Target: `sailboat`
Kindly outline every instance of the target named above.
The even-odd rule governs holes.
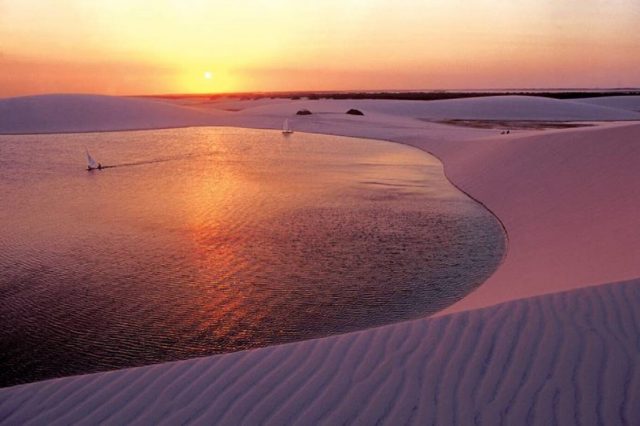
[[[288,118],[287,120],[286,118],[283,124],[283,128],[282,132],[285,136],[286,135],[294,133],[289,124]]]
[[[89,153],[88,149],[86,149],[87,168],[87,172],[96,169],[102,169],[102,165],[100,163],[96,162],[94,158]]]

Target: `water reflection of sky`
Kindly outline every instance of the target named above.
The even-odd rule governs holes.
[[[418,150],[390,143],[297,133],[285,139],[279,132],[220,128],[39,136],[0,136],[0,195],[0,222],[5,230],[0,237],[0,314],[7,326],[0,333],[0,347],[11,367],[0,375],[3,385],[61,375],[124,367],[242,349],[354,330],[429,314],[457,300],[485,279],[497,265],[504,247],[500,226],[489,213],[457,191],[444,179],[439,162]],[[103,164],[117,167],[85,172],[83,159],[85,147]]]

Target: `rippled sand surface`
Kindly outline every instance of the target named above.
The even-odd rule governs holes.
[[[490,213],[448,184],[438,161],[421,151],[392,143],[296,133],[286,138],[280,132],[224,128],[197,128],[176,130],[35,136],[0,136],[0,299],[0,386],[55,377],[194,357],[329,335],[428,315],[460,299],[490,275],[499,262],[505,246],[501,226]],[[102,164],[115,167],[89,172],[83,170],[85,146]]]

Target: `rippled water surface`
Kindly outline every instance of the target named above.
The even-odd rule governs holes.
[[[0,137],[0,386],[73,374],[114,369],[244,349],[350,331],[430,314],[460,299],[489,276],[501,259],[505,240],[496,218],[448,184],[438,161],[419,150],[391,143],[297,133],[285,138],[280,132],[222,128],[200,128],[156,131]],[[90,172],[83,170],[85,146],[101,163],[117,167]]]

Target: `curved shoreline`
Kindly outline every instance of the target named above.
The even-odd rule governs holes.
[[[134,323],[144,326],[149,324],[128,313],[131,309],[121,309],[106,330],[110,336],[115,336],[119,330],[132,339],[137,337],[148,342],[144,350],[129,343],[128,339],[92,337],[102,342],[89,352],[82,349],[93,340],[80,337],[72,337],[56,331],[60,329],[79,330],[92,335],[99,332],[93,321],[83,321],[83,315],[69,313],[66,320],[55,320],[55,313],[64,314],[71,306],[83,313],[91,300],[87,299],[81,303],[60,303],[63,309],[40,307],[43,318],[51,318],[55,326],[42,326],[41,331],[31,331],[46,337],[40,344],[63,338],[66,342],[65,355],[59,353],[51,346],[51,354],[30,354],[31,350],[38,342],[25,335],[29,342],[24,344],[24,350],[14,350],[7,346],[7,361],[15,366],[2,375],[2,387],[45,380],[51,378],[91,373],[186,359],[207,355],[215,355],[356,331],[429,316],[463,298],[478,287],[496,270],[505,254],[505,237],[495,218],[478,203],[454,187],[445,176],[443,165],[439,159],[415,147],[392,142],[328,136],[316,136],[299,132],[293,141],[286,140],[279,132],[224,127],[195,129],[190,130],[150,131],[143,134],[125,132],[109,135],[98,134],[88,137],[77,135],[50,138],[46,136],[25,139],[11,138],[1,139],[8,152],[14,152],[13,158],[19,159],[42,146],[56,146],[65,152],[72,153],[85,143],[97,151],[102,151],[103,161],[110,158],[114,163],[102,167],[113,168],[126,165],[127,157],[150,157],[150,161],[165,161],[183,158],[186,149],[188,157],[210,156],[212,151],[217,158],[213,163],[209,160],[197,166],[198,174],[205,173],[207,177],[217,175],[216,169],[229,162],[251,160],[249,164],[233,169],[242,173],[262,167],[263,162],[252,157],[257,153],[284,151],[286,157],[305,160],[305,169],[323,171],[332,176],[327,182],[328,188],[337,187],[348,191],[350,200],[345,205],[337,203],[337,199],[328,198],[332,209],[344,207],[351,211],[356,219],[340,214],[330,221],[325,223],[328,212],[323,211],[323,198],[313,198],[313,204],[291,203],[296,209],[302,206],[310,211],[303,214],[314,220],[305,221],[299,214],[292,215],[298,223],[306,229],[310,226],[320,226],[321,231],[327,223],[330,229],[336,222],[341,229],[340,234],[334,236],[332,246],[342,243],[343,248],[335,253],[342,253],[329,262],[343,272],[334,272],[318,269],[327,254],[314,257],[310,251],[306,257],[305,271],[314,271],[310,276],[318,278],[327,277],[336,284],[332,290],[330,285],[313,297],[314,291],[306,289],[303,294],[293,298],[277,295],[278,291],[287,292],[288,285],[284,286],[276,284],[296,271],[299,261],[287,262],[276,256],[267,257],[280,265],[279,270],[271,270],[266,279],[257,279],[265,295],[245,295],[245,303],[252,312],[236,312],[231,319],[222,319],[212,322],[209,314],[204,316],[194,311],[194,316],[188,313],[194,308],[202,307],[201,303],[212,304],[195,298],[181,309],[176,307],[175,314],[179,317],[191,317],[190,323],[194,321],[209,330],[206,336],[201,335],[196,339],[187,325],[179,322],[175,324],[164,323],[163,330],[151,328],[142,334],[124,325]],[[151,301],[138,301],[137,306],[156,306],[154,311],[170,313],[168,307],[178,294],[183,301],[188,296],[169,285],[157,298],[160,305]],[[320,304],[321,294],[328,291],[335,296],[318,317],[302,314],[313,307],[313,300]],[[407,188],[372,190],[366,185],[370,180],[392,184],[410,184],[423,188]],[[189,172],[190,167],[180,165],[178,174],[172,173],[173,177],[190,176],[181,180],[178,190],[191,189],[193,177]],[[72,159],[62,168],[56,170],[55,176],[64,181],[76,172],[78,163]],[[93,194],[102,199],[112,199],[109,203],[113,206],[127,207],[112,200],[122,192],[118,185],[110,185],[112,190]],[[156,247],[149,242],[144,248],[160,257],[181,252],[177,239],[174,248],[164,246],[162,251],[155,252]],[[271,187],[267,176],[259,175],[260,187],[268,192],[276,190],[286,193],[293,191],[288,185]],[[250,273],[242,273],[248,266],[260,266],[261,256],[249,256],[250,262],[243,267],[233,270],[237,276],[252,281]],[[227,205],[227,199],[220,198],[214,203],[203,203],[209,208],[203,209],[198,203],[192,204],[204,218],[210,217],[202,213]],[[287,176],[294,170],[292,175],[297,176],[300,171],[296,164],[298,160],[285,167],[268,161],[270,171],[274,167]],[[239,345],[233,333],[215,329],[224,326],[232,330],[244,328],[251,324],[251,330]],[[278,229],[278,235],[300,234],[299,225],[287,224],[281,228],[270,222],[269,228]],[[155,172],[142,171],[135,178],[135,182],[144,182],[148,184],[159,179],[164,182],[157,174],[159,170]],[[245,151],[245,147],[231,157],[223,154],[239,144],[243,145],[255,142],[263,148]],[[12,186],[5,183],[0,186],[8,191],[7,195],[28,199],[35,194],[29,190],[23,194],[10,191]],[[153,280],[146,281],[146,273],[137,277],[140,285],[156,287],[159,283]],[[312,178],[307,184],[314,186],[320,185],[327,186],[321,176],[303,175]],[[172,338],[174,349],[159,347],[152,342]],[[109,232],[100,232],[105,246],[120,251],[109,239]],[[101,353],[110,348],[123,356],[112,359],[104,354],[94,356],[92,352]],[[220,290],[226,297],[242,293],[239,281],[236,290]],[[365,216],[357,214],[360,210],[375,212],[376,221],[370,221]],[[271,319],[266,324],[276,324],[276,328],[251,320],[265,315]],[[9,295],[5,300],[8,304],[5,311],[10,314],[16,298]],[[352,229],[359,229],[356,244],[349,236],[346,241],[341,235],[349,235]],[[54,262],[59,270],[75,266],[75,262]],[[113,283],[112,288],[108,293],[128,293],[117,283]],[[113,260],[108,261],[105,271],[113,272],[119,269]],[[304,243],[306,235],[315,236],[311,234],[302,233],[303,246],[298,247],[307,253],[311,241]],[[303,274],[290,283],[295,287],[305,283],[306,278]],[[278,333],[277,322],[289,323],[286,333]],[[371,230],[369,225],[382,227],[372,235],[381,234],[374,238],[366,237]],[[17,327],[36,313],[34,311],[21,320],[17,317],[13,322]],[[76,199],[72,194],[64,192],[61,196],[69,203]],[[10,257],[21,256],[13,251],[10,243],[6,248]],[[155,268],[146,268],[148,273],[164,269],[163,265],[157,264]],[[22,167],[14,168],[8,165],[13,174],[20,176]],[[35,264],[41,263],[41,258],[35,255],[28,259]],[[287,236],[284,240],[274,239],[268,242],[284,242],[281,248],[287,248]],[[37,365],[39,373],[23,367],[30,364]],[[225,304],[219,305],[209,313],[226,310]],[[311,212],[315,208],[321,208],[317,221]],[[190,218],[180,215],[171,218],[180,222]],[[72,276],[68,276],[68,287],[77,284]],[[173,338],[177,330],[181,330],[184,339]],[[26,286],[23,290],[23,298],[32,293]],[[53,155],[46,163],[58,161],[59,156]],[[217,219],[221,223],[233,224],[237,221]],[[234,192],[243,190],[244,185],[235,185]],[[349,303],[342,303],[339,293],[343,293],[343,299],[348,297]],[[261,210],[270,211],[268,204],[261,204]],[[348,270],[360,271],[365,267],[367,272],[354,274]],[[42,162],[35,162],[31,168],[39,169]],[[4,333],[5,341],[16,334]],[[332,248],[320,243],[316,246],[321,249]],[[207,235],[210,230],[206,228],[197,232]],[[181,197],[170,196],[171,200],[184,201]],[[58,216],[61,224],[67,223],[65,217]],[[363,278],[368,274],[373,281],[369,280],[370,286]],[[289,253],[286,258],[297,259],[294,253]],[[58,359],[66,360],[67,367],[63,367]],[[113,175],[120,183],[129,181]],[[275,193],[268,196],[269,200],[279,197]],[[260,218],[259,213],[253,213],[249,217]],[[387,232],[393,233],[393,239],[387,239]],[[282,265],[291,266],[292,270],[282,269]],[[45,283],[49,280],[43,276],[38,279]],[[290,207],[284,210],[278,210],[278,214],[289,211]],[[199,287],[205,288],[209,286],[205,281]],[[281,306],[288,306],[285,311],[278,311]],[[10,214],[14,209],[4,209],[5,213]],[[38,241],[37,248],[47,241]],[[357,286],[346,284],[361,281]],[[160,195],[150,189],[148,194]],[[276,296],[264,296],[275,291]],[[38,306],[31,306],[30,310],[38,310]],[[144,147],[142,151],[137,146],[138,142]],[[198,190],[194,194],[201,197],[202,193]],[[290,317],[298,311],[299,304],[301,313]],[[155,257],[148,257],[153,265]],[[210,254],[221,254],[212,249]],[[200,280],[190,277],[195,284]],[[172,265],[163,261],[168,269]],[[334,173],[341,175],[337,181]],[[194,151],[191,145],[200,147]],[[161,316],[153,315],[161,322]],[[313,165],[319,160],[320,167]],[[261,222],[252,221],[247,223],[257,224]],[[282,300],[291,299],[284,305]],[[292,311],[286,315],[279,312]],[[117,232],[120,228],[116,226],[113,231]],[[339,165],[340,171],[333,170]],[[121,219],[127,220],[126,213]],[[85,212],[87,206],[80,209]],[[183,342],[192,342],[185,346]],[[185,256],[190,256],[190,249]],[[259,238],[261,234],[254,234]]]
[[[363,130],[357,121],[346,129],[334,129],[327,127],[331,122],[326,123],[321,119],[313,121],[313,115],[311,119],[306,119],[299,122],[300,128],[298,132],[305,133],[376,140],[409,146],[432,155],[441,162],[445,176],[452,185],[488,210],[499,222],[505,231],[506,241],[505,254],[501,260],[500,264],[491,277],[469,294],[451,306],[435,314],[440,315],[488,306],[504,301],[544,294],[551,291],[535,292],[527,292],[515,297],[499,298],[493,302],[484,302],[460,303],[470,299],[476,293],[500,274],[508,262],[513,250],[512,232],[506,218],[496,207],[481,194],[477,194],[465,187],[460,176],[454,176],[451,170],[456,162],[456,158],[447,158],[457,156],[468,147],[475,148],[480,144],[493,144],[498,139],[477,139],[466,141],[425,139],[430,136],[427,128],[416,133],[416,128],[409,128],[411,137],[404,136],[405,127],[387,127],[387,123],[364,122],[369,126]],[[520,140],[534,139],[603,131],[613,132],[617,129],[636,128],[640,129],[637,122],[581,128],[516,133],[512,138],[499,140],[513,144]],[[631,279],[640,275],[640,267],[631,267],[637,272],[630,274],[615,274],[587,282],[558,286],[557,291],[620,280]],[[279,131],[278,126],[253,123],[250,116],[245,116],[242,123],[217,123],[193,126],[189,125],[183,127],[230,127]],[[458,145],[452,150],[442,150],[450,144]],[[136,129],[136,131],[153,130],[161,130],[156,128]],[[131,130],[123,130],[113,129],[114,132]],[[270,118],[270,122],[276,121]],[[310,124],[313,128],[309,129]]]
[[[224,424],[253,423],[414,423],[425,424],[516,423],[523,420],[539,424],[607,421],[632,424],[640,423],[640,411],[635,403],[640,397],[640,366],[637,361],[637,340],[640,335],[640,279],[620,281],[640,276],[640,231],[635,213],[640,207],[640,187],[634,184],[640,177],[640,125],[634,123],[567,130],[516,134],[513,138],[485,137],[488,133],[452,130],[451,139],[437,139],[439,127],[403,129],[404,122],[368,120],[335,122],[317,117],[300,124],[299,131],[384,140],[413,146],[437,157],[448,180],[461,191],[482,202],[509,232],[506,254],[500,266],[484,284],[439,315],[336,336],[235,353],[84,376],[71,377],[0,389],[0,421],[45,423],[54,419],[64,423],[82,421],[130,423],[218,422]],[[244,117],[244,127],[264,128],[265,117]]]
[[[449,177],[446,171],[446,165],[443,160],[433,153],[425,150],[425,151],[441,162],[444,176],[455,188],[480,205],[494,217],[501,226],[504,236],[505,247],[500,260],[490,276],[488,277],[473,290],[458,301],[453,303],[455,304],[464,299],[484,285],[491,277],[495,275],[504,264],[508,256],[510,248],[510,241],[508,229],[500,217],[488,206],[482,201],[476,198],[459,186]],[[427,317],[426,318],[436,317],[444,314],[453,304]]]
[[[435,157],[442,164],[444,176],[453,186],[489,211],[499,222],[504,231],[506,243],[504,254],[498,267],[489,278],[462,299],[434,314],[436,316],[489,306],[503,301],[517,299],[518,297],[499,299],[492,303],[471,303],[460,307],[463,301],[467,300],[499,274],[509,259],[512,249],[511,233],[505,219],[496,210],[495,206],[491,206],[482,197],[463,187],[459,178],[453,177],[449,170],[454,166],[450,163],[455,160],[448,159],[435,149],[453,142],[461,142],[454,140],[442,140],[436,141],[423,139],[429,136],[427,129],[417,133],[415,128],[411,128],[411,136],[418,140],[408,140],[402,135],[403,127],[392,129],[393,138],[385,134],[379,135],[362,134],[359,127],[350,126],[346,131],[337,131],[331,128],[315,129],[302,128],[296,132],[323,135],[345,137],[360,139],[368,139],[404,145],[417,149]],[[520,135],[516,134],[510,141],[521,139],[570,134],[631,127],[635,127],[640,123],[618,123],[611,125],[544,131],[524,132]],[[221,127],[279,131],[278,127],[274,125],[257,125],[251,122],[251,117],[244,117],[243,123],[221,123],[163,128],[142,128],[134,130],[123,129],[113,129],[112,132],[119,132],[178,129],[182,128]],[[640,275],[640,266],[636,274],[618,275],[581,284],[582,285],[562,286],[557,291],[619,280],[631,279]],[[520,297],[528,297],[548,293],[547,291],[527,294]],[[65,134],[80,133],[103,133],[103,131],[61,133]],[[462,145],[458,151],[465,149],[468,141],[463,141]],[[309,119],[298,124],[309,124]],[[470,145],[480,143],[469,141]],[[379,125],[385,128],[385,122]],[[495,141],[491,139],[484,139],[490,142]],[[398,129],[401,134],[396,136]],[[433,146],[432,142],[439,142]],[[311,124],[318,124],[312,121]]]
[[[451,178],[447,172],[447,166],[443,158],[433,151],[423,147],[419,147],[406,142],[386,138],[364,137],[350,134],[326,132],[298,131],[298,133],[302,133],[315,135],[343,137],[356,139],[377,141],[397,144],[418,150],[430,155],[440,162],[445,179],[454,187],[463,194],[489,212],[497,221],[500,225],[504,235],[505,245],[504,250],[496,267],[489,277],[485,278],[481,283],[463,297],[452,304],[454,305],[465,299],[471,294],[476,291],[490,279],[503,265],[508,255],[510,248],[509,232],[503,220],[484,202],[460,186],[455,180]],[[263,130],[279,131],[280,129],[273,127],[263,127],[246,125],[244,126],[221,124],[213,124],[209,125],[189,125],[174,127],[156,127],[128,129],[97,130],[66,132],[32,133],[8,134],[4,134],[0,132],[0,136],[23,136],[79,134],[102,133],[137,132],[193,128],[205,128],[209,127],[220,128]],[[440,316],[452,306],[450,305],[438,311],[425,317]]]

